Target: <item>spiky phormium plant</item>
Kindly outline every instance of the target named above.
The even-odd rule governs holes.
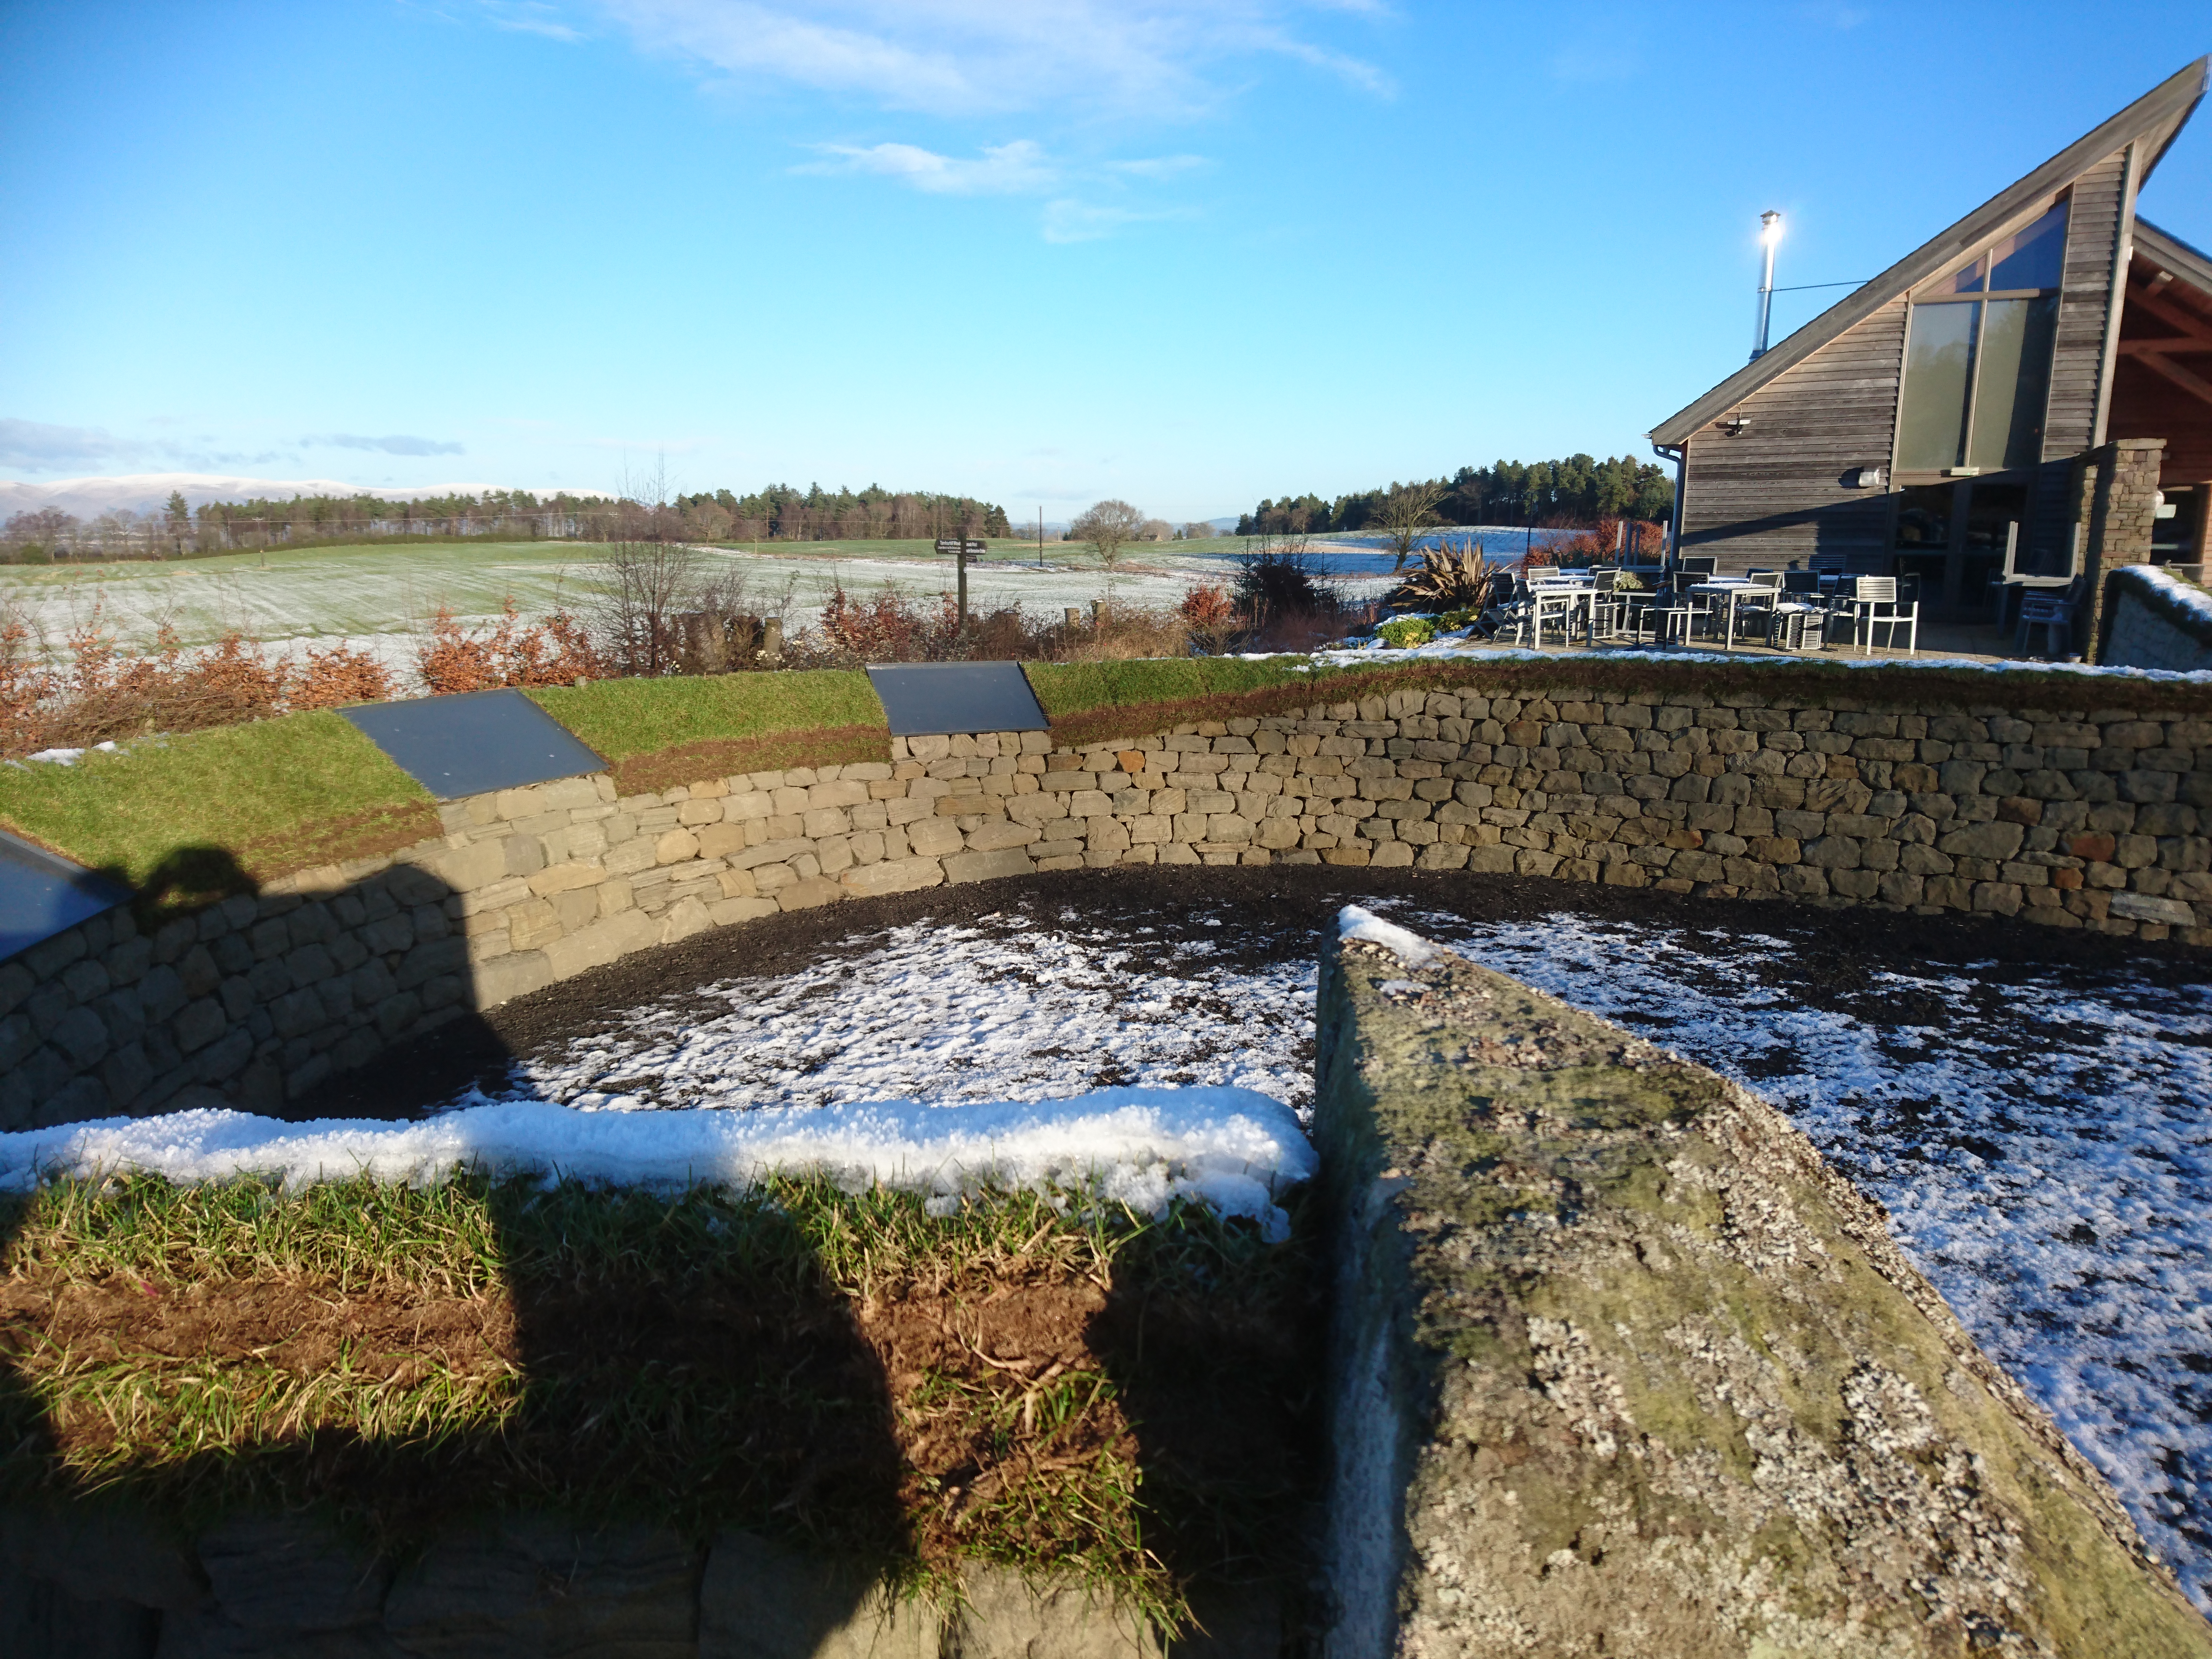
[[[1390,597],[1389,603],[1398,609],[1441,612],[1455,610],[1480,609],[1486,600],[1492,574],[1478,544],[1464,544],[1455,549],[1448,544],[1422,550],[1420,564],[1406,572],[1399,587]]]

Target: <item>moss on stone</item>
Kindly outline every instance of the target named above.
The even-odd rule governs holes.
[[[2212,1653],[2212,1632],[2148,1555],[2112,1491],[1972,1340],[1888,1237],[1881,1210],[1839,1178],[1781,1116],[1739,1087],[1504,977],[1443,953],[1417,967],[1376,945],[1344,944],[1324,965],[1317,1117],[1349,1261],[1338,1322],[1346,1398],[1362,1366],[1380,1366],[1398,1449],[1388,1489],[1401,1550],[1387,1576],[1402,1650],[1686,1654]],[[1343,1447],[1366,1430],[1340,1419],[1340,1480],[1361,1460]],[[1347,1599],[1374,1594],[1346,1547]]]

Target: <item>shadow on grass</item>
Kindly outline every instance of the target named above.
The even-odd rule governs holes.
[[[766,1620],[775,1640],[743,1651],[809,1656],[872,1606],[876,1583],[944,1592],[963,1560],[1066,1574],[1173,1621],[1192,1583],[1276,1585],[1292,1574],[1305,1495],[1314,1331],[1304,1244],[1264,1248],[1249,1225],[1192,1212],[1147,1227],[1016,1195],[934,1219],[914,1196],[840,1194],[816,1184],[674,1194],[464,1176],[428,1187],[334,1181],[287,1195],[252,1179],[188,1188],[144,1177],[56,1182],[0,1204],[0,1654],[68,1654],[88,1629],[115,1656],[233,1651],[285,1634],[468,1652],[526,1629],[556,1647],[599,1620],[606,1639],[689,1642]],[[226,854],[181,854],[140,896],[158,945],[133,983],[145,1031],[101,1002],[126,1061],[189,1072],[191,1091],[153,1103],[209,1105],[208,1089],[269,1116],[392,1115],[445,1091],[410,1093],[415,1065],[499,1071],[514,1057],[497,1031],[435,982],[469,966],[442,885],[409,866],[288,906],[213,906],[179,920],[167,907],[245,879]],[[185,1056],[159,1051],[159,1022],[258,975],[257,1013]],[[355,1035],[317,1062],[300,1036],[344,1012]],[[376,1056],[442,1008],[451,1011],[404,1061]],[[350,1008],[324,988],[337,961]]]
[[[172,1643],[244,1639],[256,1618],[295,1628],[376,1629],[412,1650],[599,1618],[613,1634],[691,1641],[695,1626],[775,1618],[777,1654],[809,1655],[872,1607],[878,1583],[944,1595],[963,1560],[1054,1572],[1174,1623],[1188,1589],[1198,1622],[1268,1620],[1301,1564],[1316,1322],[1303,1243],[1275,1248],[1201,1211],[1107,1233],[1020,1194],[933,1221],[910,1195],[847,1195],[815,1185],[666,1195],[460,1176],[432,1188],[336,1182],[286,1197],[253,1182],[182,1189],[150,1179],[52,1186],[9,1203],[11,1273],[1,1306],[12,1579],[25,1618],[137,1620]],[[25,1626],[5,1651],[48,1652]]]
[[[707,1544],[732,1526],[866,1570],[839,1593],[818,1585],[786,1610],[787,1635],[806,1653],[854,1613],[873,1576],[911,1571],[890,1393],[876,1353],[793,1219],[771,1203],[698,1193],[678,1199],[464,1178],[428,1191],[348,1182],[281,1200],[254,1182],[181,1190],[152,1181],[51,1188],[8,1206],[13,1265],[0,1420],[7,1447],[7,1564],[0,1580],[1,1651],[27,1656],[86,1619],[212,1642],[274,1620],[295,1631],[374,1626],[432,1646],[600,1618],[612,1636],[690,1640]],[[189,1269],[257,1227],[240,1277]],[[374,1582],[390,1592],[362,1601],[346,1584]],[[325,1561],[319,1598],[302,1558]]]

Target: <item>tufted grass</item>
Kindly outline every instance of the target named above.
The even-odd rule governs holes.
[[[203,902],[306,866],[389,850],[440,833],[429,795],[355,727],[335,713],[318,710],[238,726],[131,741],[115,752],[88,751],[73,765],[33,763],[0,763],[0,825],[140,890],[153,912]]]

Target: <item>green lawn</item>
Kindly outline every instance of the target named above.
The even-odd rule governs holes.
[[[0,764],[0,824],[131,884],[155,909],[179,908],[307,866],[405,845],[440,832],[430,797],[353,726],[334,713],[317,712],[138,742],[114,753],[89,751],[71,767],[46,763]]]
[[[1028,677],[1047,715],[1056,721],[1101,709],[1124,708],[1257,690],[1287,684],[1312,683],[1306,657],[1283,656],[1260,659],[1230,658],[1157,659],[1090,663],[1026,665]]]
[[[527,694],[614,766],[618,787],[627,793],[655,790],[715,775],[889,758],[888,724],[866,675],[859,671],[797,671],[709,677],[600,681],[579,688],[546,688]]]

